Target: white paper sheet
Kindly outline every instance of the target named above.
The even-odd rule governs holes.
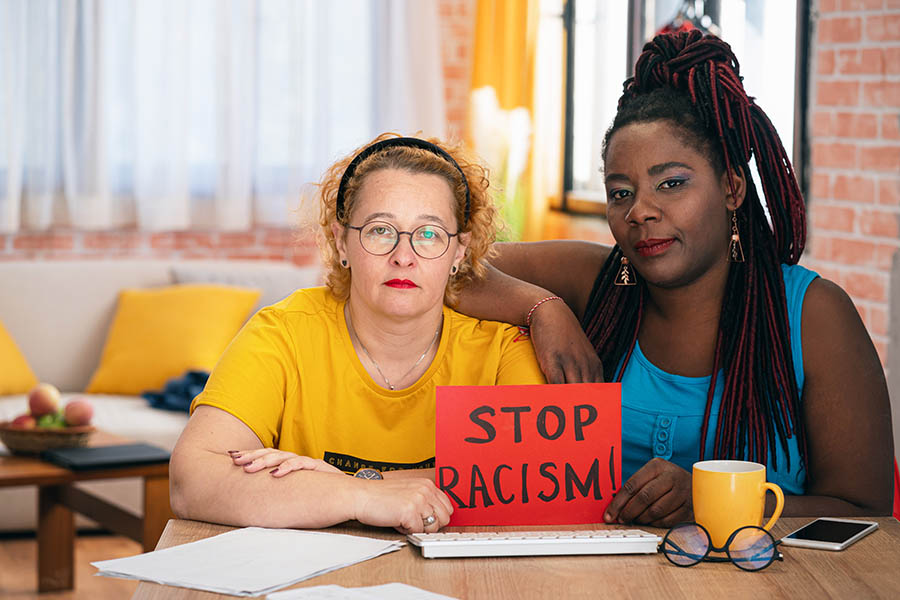
[[[235,530],[206,539],[131,557],[90,563],[99,569],[97,575],[149,581],[163,584],[241,596],[259,596],[327,572],[370,559],[403,547],[406,542],[374,539],[365,537],[287,529],[269,529],[252,527]]]
[[[455,600],[454,598],[400,583],[391,583],[376,586],[353,588],[346,588],[336,585],[327,585],[288,590],[273,593],[266,596],[266,600],[425,600]]]

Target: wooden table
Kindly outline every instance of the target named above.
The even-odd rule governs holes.
[[[878,530],[841,553],[780,546],[784,559],[757,573],[743,572],[732,564],[702,563],[690,568],[679,568],[669,563],[662,554],[642,555],[443,559],[425,559],[410,544],[400,550],[302,582],[295,587],[335,584],[354,587],[400,582],[453,597],[469,599],[588,598],[614,599],[625,598],[730,598],[747,598],[795,600],[799,598],[900,598],[900,524],[893,517],[876,518],[880,526]],[[233,528],[192,521],[171,520],[166,527],[157,548],[165,548],[223,533]],[[235,597],[141,582],[134,599],[181,599],[204,600]],[[389,539],[404,539],[399,533],[358,525],[333,526],[329,531]],[[810,520],[806,518],[782,518],[772,531],[779,538]],[[451,528],[462,532],[480,528]],[[663,535],[665,530],[643,528]]]
[[[74,549],[75,537],[74,512],[85,515],[114,532],[142,543],[146,552],[155,547],[168,520],[174,517],[169,506],[168,463],[84,471],[72,471],[30,456],[4,455],[0,457],[0,487],[10,487],[32,485],[38,486],[38,524],[37,531],[38,553],[38,588],[40,592],[74,589]],[[144,487],[143,501],[144,515],[138,516],[91,494],[73,484],[82,481],[117,479],[140,476]],[[92,438],[91,445],[125,444],[128,440],[98,430]]]

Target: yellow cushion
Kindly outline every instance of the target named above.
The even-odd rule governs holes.
[[[0,395],[25,394],[39,382],[12,337],[0,321]]]
[[[102,354],[100,363],[85,392],[130,395],[138,395],[146,391],[162,389],[168,379],[181,376],[188,370],[211,370],[231,340],[245,321],[260,295],[259,290],[229,286],[205,285],[181,285],[145,290],[132,289],[120,291],[117,309]]]

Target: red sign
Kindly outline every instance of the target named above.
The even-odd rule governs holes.
[[[449,525],[519,525],[601,523],[603,512],[621,483],[621,389],[619,383],[511,386],[438,386],[436,393],[436,484],[447,494],[455,507]]]

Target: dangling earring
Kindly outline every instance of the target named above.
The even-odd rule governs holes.
[[[623,255],[621,258],[621,265],[615,280],[615,285],[622,286],[631,286],[636,285],[636,277],[628,259]]]
[[[348,268],[348,262],[346,259],[342,259],[340,262],[341,266],[344,268]]]
[[[733,211],[732,218],[732,232],[729,250],[728,260],[731,262],[743,262],[745,261],[737,225],[736,211]]]
[[[456,274],[458,272],[458,268],[456,265],[452,265],[450,271],[451,276]]]

